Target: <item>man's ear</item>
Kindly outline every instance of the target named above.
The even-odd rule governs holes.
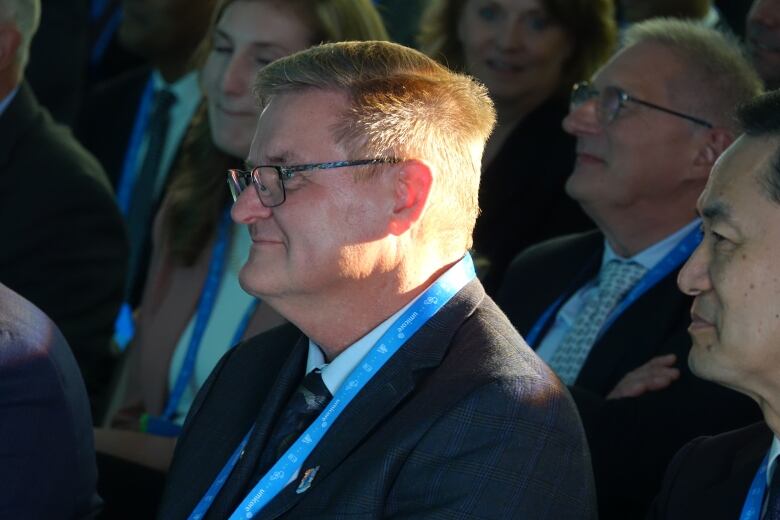
[[[695,156],[693,165],[696,177],[707,179],[714,164],[718,158],[731,144],[735,138],[734,133],[724,128],[716,127],[708,130],[703,142]]]
[[[0,71],[5,71],[14,65],[16,61],[16,53],[22,42],[22,37],[17,27],[12,22],[2,22],[0,25]]]
[[[427,203],[433,179],[430,168],[425,164],[417,160],[409,160],[398,164],[394,177],[394,201],[390,227],[390,233],[400,235],[411,227],[420,217]]]

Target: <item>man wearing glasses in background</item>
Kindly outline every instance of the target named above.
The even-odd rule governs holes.
[[[259,73],[257,87],[263,108],[248,160],[249,171],[230,171],[234,221],[247,224],[253,244],[239,278],[244,289],[268,302],[291,323],[239,344],[221,360],[194,402],[177,445],[159,518],[388,518],[595,518],[595,507],[588,453],[575,407],[562,385],[525,344],[476,279],[468,251],[476,215],[481,154],[496,117],[485,89],[466,76],[456,75],[418,52],[384,41],[325,44],[274,62]]]
[[[625,45],[588,83],[575,86],[570,111],[562,126],[577,138],[577,162],[565,188],[599,227],[598,231],[558,238],[530,248],[512,262],[497,301],[533,348],[569,386],[581,414],[592,454],[601,519],[641,518],[659,486],[666,465],[677,449],[696,435],[723,431],[758,418],[756,406],[738,394],[692,377],[684,362],[691,344],[688,335],[690,299],[677,290],[676,274],[701,239],[695,205],[714,163],[739,131],[732,114],[737,106],[760,92],[760,81],[735,44],[713,30],[682,21],[658,20],[635,25],[627,32]]]

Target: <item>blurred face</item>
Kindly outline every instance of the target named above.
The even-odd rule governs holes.
[[[746,37],[749,54],[755,67],[769,89],[775,89],[780,87],[780,0],[754,0],[746,21]]]
[[[560,84],[563,65],[571,55],[572,43],[562,28],[545,10],[539,0],[467,0],[460,17],[458,35],[463,51],[467,71],[485,84],[496,103],[527,102],[528,97],[541,102],[553,94]]]
[[[780,205],[772,201],[765,192],[760,180],[776,157],[780,141],[775,137],[752,138],[742,136],[726,151],[716,165],[698,204],[703,220],[704,239],[679,274],[678,284],[684,292],[695,297],[691,312],[692,322],[689,331],[694,343],[689,355],[690,368],[698,375],[755,396],[767,396],[767,389],[778,384],[777,372],[780,368],[780,226]]]
[[[577,157],[574,170],[566,185],[567,193],[581,204],[586,211],[599,223],[614,218],[625,218],[626,210],[639,217],[664,207],[691,175],[690,168],[699,149],[697,138],[699,127],[684,119],[628,101],[612,122],[605,126],[600,125],[597,116],[597,99],[591,99],[570,111],[563,123],[564,130],[577,137]],[[686,67],[666,48],[658,44],[642,43],[620,51],[593,77],[593,85],[598,89],[614,86],[639,99],[682,112],[684,107],[675,106],[668,89],[669,80],[686,76]],[[690,201],[691,220],[694,215],[693,201]]]
[[[214,0],[122,0],[123,15],[118,34],[120,42],[130,51],[156,63],[160,59],[167,59],[178,57],[183,60],[188,58],[206,33],[214,5]]]
[[[208,102],[208,111],[213,140],[218,148],[229,154],[244,159],[248,154],[258,115],[252,88],[256,73],[270,62],[311,46],[311,33],[300,19],[287,10],[279,7],[276,2],[258,1],[236,1],[226,7],[215,29],[213,46],[202,72],[202,83]]]
[[[233,206],[232,217],[238,223],[247,224],[253,242],[248,260],[240,274],[241,285],[249,293],[260,296],[274,304],[286,299],[300,297],[309,302],[327,295],[339,295],[343,299],[365,292],[365,285],[358,289],[381,265],[383,239],[388,233],[387,215],[392,212],[394,195],[390,175],[378,175],[368,180],[355,178],[356,168],[335,169],[305,172],[294,190],[287,190],[287,199],[282,205],[272,208],[263,207],[254,189],[245,189]],[[345,97],[338,93],[312,90],[275,96],[260,116],[248,160],[250,166],[264,164],[293,165],[357,159],[334,140],[332,129],[347,106]]]

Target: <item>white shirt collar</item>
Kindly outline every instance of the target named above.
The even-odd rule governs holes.
[[[186,74],[173,83],[167,83],[158,70],[155,69],[152,73],[154,92],[164,89],[169,89],[176,97],[177,103],[181,100],[195,99],[196,101],[200,99],[201,95],[197,71],[192,71]]]
[[[616,253],[605,239],[605,246],[602,261],[602,269],[610,260],[630,261],[634,261],[649,270],[653,269],[666,255],[674,249],[677,245],[687,234],[700,225],[700,219],[696,218],[691,222],[660,241],[652,245],[630,258],[626,258],[622,257]]]
[[[769,461],[766,475],[767,481],[767,485],[769,485],[774,472],[778,462],[777,457],[780,456],[780,440],[777,436],[773,436],[773,440],[771,446],[768,459]]]
[[[321,368],[323,381],[333,396],[343,382],[356,367],[373,346],[390,327],[423,293],[419,295],[375,328],[339,354],[331,363],[326,365],[324,355],[319,346],[310,339],[306,370],[307,375],[314,368]]]
[[[309,353],[307,361],[306,374],[316,368],[321,368],[323,381],[333,396],[343,382],[356,367],[373,346],[390,327],[422,294],[422,293],[409,303],[346,349],[329,364],[325,364],[324,354],[318,345],[309,339]]]

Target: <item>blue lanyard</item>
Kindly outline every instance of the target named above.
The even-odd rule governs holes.
[[[177,436],[180,432],[180,426],[170,421],[176,413],[182,397],[194,373],[198,352],[208,323],[214,307],[228,253],[229,234],[231,224],[230,211],[228,207],[223,213],[217,231],[217,237],[213,249],[206,282],[200,296],[192,335],[180,370],[163,414],[159,417],[145,416],[142,420],[143,429],[147,432],[165,436]],[[254,298],[246,310],[230,344],[232,346],[240,341],[257,306],[258,300]]]
[[[678,243],[676,247],[657,263],[655,267],[646,273],[611,313],[602,327],[596,340],[597,341],[622,314],[630,306],[644,294],[684,262],[698,245],[702,239],[700,229],[696,228],[690,232]],[[559,311],[565,300],[567,295],[562,295],[551,306],[547,308],[525,337],[528,345],[535,345],[541,333],[551,318]]]
[[[745,500],[741,513],[740,520],[759,520],[763,509],[763,500],[766,489],[767,481],[768,459],[768,453],[764,458],[753,480]]]
[[[133,187],[135,182],[137,159],[149,119],[154,92],[154,86],[153,77],[150,76],[144,89],[139,105],[134,124],[126,152],[117,191],[117,196],[118,204],[124,215],[127,215],[132,195]]]
[[[113,37],[121,23],[123,14],[121,8],[118,6],[105,23],[99,35],[94,41],[90,55],[90,67],[95,68],[100,64]],[[93,11],[93,25],[95,25],[95,14]]]
[[[357,394],[394,354],[404,345],[406,341],[452,298],[462,288],[476,276],[471,256],[467,254],[428,288],[402,316],[397,319],[360,362],[337,391],[326,408],[268,471],[234,511],[230,519],[241,519],[253,517],[280,492],[300,469],[306,459],[325,435],[329,428]],[[250,429],[190,516],[190,520],[198,520],[203,518],[235,466],[251,434]]]

